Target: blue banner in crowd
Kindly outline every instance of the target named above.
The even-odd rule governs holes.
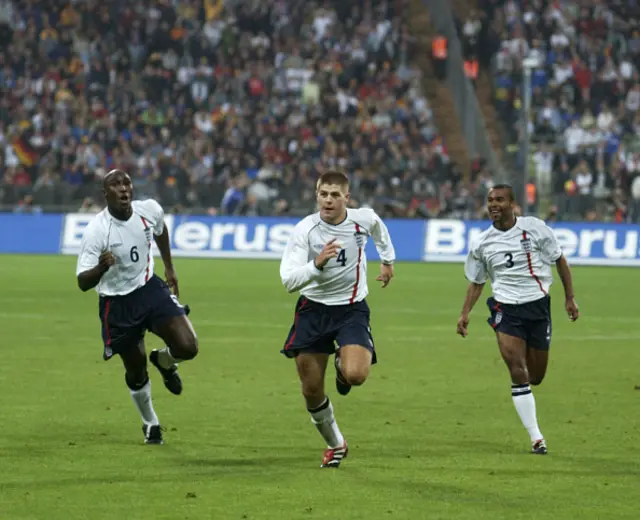
[[[55,254],[60,253],[61,234],[64,215],[54,214],[22,214],[0,213],[0,253],[39,254]]]
[[[297,219],[190,216],[177,216],[167,215],[166,219],[174,255],[188,257],[279,259]],[[398,261],[459,262],[464,260],[470,243],[478,234],[489,226],[490,222],[451,220],[388,220],[386,222],[394,242]],[[54,215],[0,214],[0,253],[47,254],[78,254],[84,228],[94,216],[89,214]],[[567,257],[576,265],[599,265],[640,266],[640,226],[593,223],[553,223],[553,227]],[[379,259],[373,243],[368,241],[367,256],[373,260]]]

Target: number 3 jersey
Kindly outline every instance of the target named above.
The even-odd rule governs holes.
[[[521,304],[537,300],[547,295],[553,280],[551,264],[556,262],[563,254],[555,233],[541,220],[534,217],[518,217],[514,227],[506,231],[499,230],[493,226],[482,232],[476,241],[472,244],[465,263],[465,276],[470,282],[481,284],[490,279],[494,298],[500,303],[511,304]]]
[[[116,296],[128,294],[145,285],[154,272],[154,261],[152,251],[153,235],[161,235],[164,230],[164,212],[161,206],[154,200],[132,201],[133,213],[127,221],[122,221],[113,217],[106,208],[95,216],[85,229],[81,244],[81,250],[77,262],[76,275],[96,267],[103,252],[110,251],[117,262],[105,273],[96,287],[96,291],[102,296]]]
[[[289,292],[299,291],[304,296],[313,301],[328,305],[339,305],[352,304],[362,300],[368,295],[366,255],[364,251],[368,238],[372,236],[382,262],[390,264],[395,260],[395,252],[387,227],[372,209],[348,209],[346,218],[342,223],[335,225],[324,222],[318,213],[310,215],[296,225],[290,238],[281,261],[280,273],[283,284]],[[321,271],[316,268],[314,262],[326,244],[333,239],[339,246],[337,257],[331,258]]]

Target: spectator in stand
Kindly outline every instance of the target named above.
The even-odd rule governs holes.
[[[434,71],[437,78],[442,81],[446,78],[446,74],[448,53],[448,41],[445,35],[438,33],[436,33],[432,41],[432,56]]]
[[[630,219],[633,212],[624,210],[631,186],[629,179],[633,171],[628,169],[635,151],[640,149],[640,135],[636,130],[640,105],[640,56],[639,7],[637,2],[617,1],[610,2],[567,0],[561,3],[542,0],[519,2],[512,0],[478,0],[479,11],[484,13],[478,48],[489,52],[493,58],[496,102],[511,135],[517,137],[519,133],[512,130],[521,125],[522,91],[522,65],[524,58],[535,58],[539,64],[532,72],[532,106],[535,124],[533,144],[553,142],[554,152],[553,175],[559,178],[552,181],[556,197],[569,202],[568,206],[557,203],[557,218],[586,218],[592,216],[594,207],[599,218],[619,220],[624,212]],[[567,166],[573,175],[563,182],[561,178]],[[532,155],[538,153],[534,145]]]
[[[10,31],[0,31],[7,44],[0,47],[1,194],[0,202],[12,206],[29,194],[46,208],[62,205],[77,209],[88,196],[100,201],[98,180],[111,167],[129,171],[140,196],[154,196],[174,210],[232,214],[306,214],[314,205],[315,178],[328,168],[341,167],[350,173],[356,201],[406,216],[413,183],[440,186],[447,181],[452,185],[438,195],[447,209],[464,193],[457,170],[435,128],[431,111],[420,87],[420,73],[409,66],[414,47],[405,22],[407,1],[275,0],[232,2],[217,0],[179,0],[87,2],[4,1],[2,17]]]

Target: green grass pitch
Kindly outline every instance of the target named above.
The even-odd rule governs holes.
[[[563,311],[560,283],[554,284],[554,332],[549,373],[543,385],[535,390],[541,427],[549,443],[549,457],[529,455],[529,441],[511,404],[510,383],[487,323],[483,297],[473,314],[468,339],[455,336],[455,326],[465,287],[461,265],[399,264],[391,286],[382,291],[374,281],[377,265],[369,268],[373,331],[380,359],[368,382],[345,398],[336,394],[332,376],[327,381],[341,427],[350,443],[350,455],[339,470],[319,470],[323,444],[305,412],[293,363],[278,354],[292,319],[295,298],[281,288],[276,261],[177,260],[183,303],[189,303],[201,346],[200,357],[181,368],[186,390],[179,398],[166,392],[156,371],[150,366],[156,410],[166,430],[164,446],[143,446],[139,417],[130,399],[119,360],[102,361],[96,293],[83,294],[75,287],[75,258],[0,256],[1,297],[0,434],[0,520],[113,519],[256,519],[444,519],[449,520],[638,519],[640,507],[640,390],[640,355],[636,292],[640,286],[640,270],[618,268],[574,268],[577,296],[583,315],[576,324],[569,323]],[[149,337],[148,347],[159,346],[157,338]]]

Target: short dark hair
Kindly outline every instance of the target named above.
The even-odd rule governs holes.
[[[346,174],[338,170],[328,170],[321,175],[318,180],[316,185],[316,189],[319,189],[321,185],[326,184],[334,184],[344,188],[349,188],[349,180]]]
[[[489,191],[495,190],[498,189],[502,189],[507,190],[511,201],[515,200],[513,188],[510,184],[506,183],[501,183],[493,186]]]

